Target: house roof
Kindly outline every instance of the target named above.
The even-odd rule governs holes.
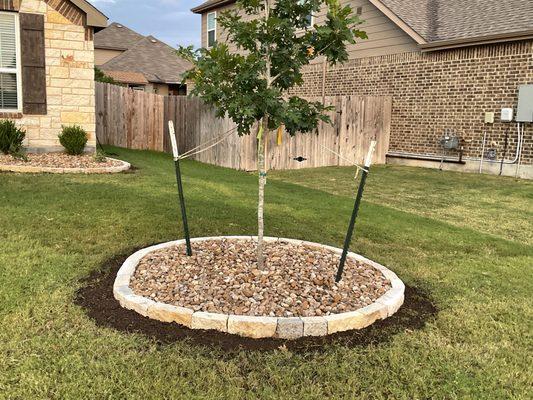
[[[197,13],[203,13],[222,6],[228,4],[234,3],[236,1],[234,0],[207,0],[207,1],[196,7],[191,10],[192,12]]]
[[[191,63],[177,56],[175,49],[151,36],[144,37],[133,45],[126,51],[99,67],[104,71],[122,71],[142,73],[149,82],[158,83],[182,83],[182,74],[193,67]]]
[[[471,0],[467,1],[461,0],[380,0],[374,1],[381,3],[413,29],[429,43],[435,42],[477,38],[526,32],[533,30],[533,0]]]
[[[452,45],[454,41],[467,43],[478,42],[482,38],[489,38],[493,41],[500,41],[505,39],[522,37],[524,33],[533,36],[533,0],[527,0],[411,0],[368,0],[373,4],[416,41],[422,47],[436,47],[439,43],[450,42]],[[191,10],[196,13],[203,13],[234,2],[235,0],[209,0]]]
[[[117,82],[122,83],[137,84],[144,85],[149,83],[145,76],[141,73],[129,71],[121,71],[103,70],[103,72]]]
[[[144,36],[134,31],[119,23],[114,22],[104,29],[94,34],[94,47],[98,49],[127,50],[136,44],[136,43],[145,38]]]

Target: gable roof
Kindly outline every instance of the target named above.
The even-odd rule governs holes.
[[[381,3],[421,36],[429,43],[443,41],[462,40],[486,37],[497,35],[505,36],[521,32],[533,31],[533,0],[527,0],[438,0],[369,0],[373,3]]]
[[[156,83],[182,83],[182,74],[193,67],[191,63],[177,56],[175,49],[160,41],[152,36],[144,37],[132,46],[126,51],[99,67],[104,71],[124,71],[140,73],[144,75],[149,82]]]
[[[454,44],[454,42],[467,44],[480,42],[482,38],[492,41],[500,41],[533,37],[533,0],[387,0],[368,0],[419,44],[423,48],[437,47],[445,43]],[[208,0],[191,10],[196,13],[204,13],[235,2],[235,0]]]
[[[100,49],[123,50],[127,50],[136,44],[136,43],[145,38],[144,36],[134,31],[119,23],[114,22],[104,29],[94,34],[94,47]]]

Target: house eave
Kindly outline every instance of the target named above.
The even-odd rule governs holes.
[[[125,48],[121,48],[112,46],[96,45],[94,46],[95,50],[105,50],[122,51],[126,51],[129,49]]]
[[[505,42],[516,41],[529,40],[533,39],[533,29],[529,30],[502,34],[497,34],[485,36],[469,38],[464,38],[448,40],[437,41],[424,44],[418,44],[422,52],[429,52],[464,47]]]
[[[388,7],[384,3],[379,0],[369,0],[372,5],[373,5],[395,24],[403,31],[415,41],[418,45],[422,45],[428,42],[419,34],[406,23]]]
[[[217,2],[207,5],[201,5],[191,9],[192,12],[196,14],[202,14],[225,5],[229,5],[230,4],[235,3],[236,0],[221,0]]]
[[[108,17],[86,0],[70,0],[71,2],[85,13],[87,17],[87,26],[98,28],[103,28],[107,27],[108,23]]]

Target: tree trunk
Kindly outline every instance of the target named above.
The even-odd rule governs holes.
[[[265,188],[267,180],[267,175],[265,161],[266,141],[268,137],[268,126],[269,122],[268,115],[265,115],[260,122],[260,133],[258,139],[258,165],[259,183],[258,206],[258,239],[257,252],[258,268],[262,271],[264,268],[264,213],[264,200]],[[270,49],[267,50],[266,57],[266,66],[265,77],[267,81],[267,87],[271,88],[271,70]],[[270,10],[269,0],[264,0],[265,22],[267,22],[269,18]]]
[[[268,137],[268,117],[264,117],[261,122],[260,133],[262,130],[262,135],[258,139],[258,166],[259,182],[258,205],[258,236],[257,253],[258,267],[260,270],[264,269],[264,256],[263,252],[264,246],[264,202],[265,188],[267,180],[267,175],[265,161],[266,156],[265,153],[266,148],[265,144]]]

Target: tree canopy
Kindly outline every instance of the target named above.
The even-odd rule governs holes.
[[[191,94],[200,96],[205,102],[215,106],[220,117],[227,115],[237,124],[239,135],[249,134],[255,122],[266,119],[266,130],[272,130],[284,125],[287,132],[293,135],[298,132],[309,132],[315,130],[320,120],[330,122],[323,103],[308,101],[291,93],[291,89],[303,84],[302,68],[318,57],[324,57],[327,63],[334,64],[348,60],[347,45],[367,37],[365,32],[358,29],[361,21],[349,6],[342,6],[338,0],[238,0],[234,9],[220,13],[216,21],[226,40],[211,47],[194,51],[191,47],[179,49],[179,54],[194,62],[194,68],[186,74],[185,79],[195,83]],[[318,14],[324,7],[328,10],[324,22],[310,26],[308,16]],[[229,43],[233,44],[237,51],[231,51]],[[242,18],[244,13],[252,18]]]

